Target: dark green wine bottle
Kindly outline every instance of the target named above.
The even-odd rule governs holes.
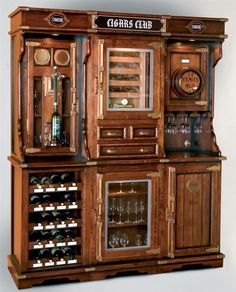
[[[61,141],[61,118],[60,114],[58,112],[58,70],[57,66],[54,66],[53,78],[53,82],[54,100],[54,104],[53,102],[54,107],[54,111],[51,117],[51,140],[53,144],[58,145]]]

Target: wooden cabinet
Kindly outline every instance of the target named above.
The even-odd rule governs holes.
[[[221,154],[213,128],[214,106],[214,68],[222,55],[221,47],[225,37],[224,24],[228,19],[216,18],[199,18],[150,15],[139,15],[71,10],[56,10],[40,8],[20,7],[11,14],[11,34],[12,142],[11,154],[8,158],[11,164],[11,194],[12,214],[11,249],[8,258],[8,268],[18,288],[27,288],[35,285],[65,281],[88,281],[121,275],[138,274],[151,274],[198,267],[222,267],[224,255],[220,251],[220,211],[221,161],[225,159]]]

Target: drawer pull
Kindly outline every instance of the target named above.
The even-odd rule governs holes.
[[[139,133],[141,136],[148,135],[148,131],[140,131]]]
[[[116,150],[114,149],[108,149],[105,151],[109,154],[113,154],[116,153]]]
[[[117,136],[117,133],[113,132],[107,132],[107,136]]]
[[[140,148],[139,150],[142,154],[145,150],[143,148]]]

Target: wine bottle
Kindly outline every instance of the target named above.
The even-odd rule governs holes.
[[[70,174],[68,173],[63,173],[61,176],[61,180],[63,184],[66,183],[73,181],[72,180],[72,178]]]
[[[30,179],[30,183],[31,185],[35,185],[40,184],[40,178],[36,176],[31,176]]]
[[[35,241],[35,242],[40,239],[42,238],[42,234],[41,231],[32,231],[29,236],[30,241]]]
[[[61,117],[59,113],[58,112],[58,78],[59,80],[58,67],[56,66],[54,66],[53,78],[53,82],[54,100],[53,105],[54,111],[51,117],[51,145],[53,146],[57,146],[60,144],[61,140]]]
[[[56,257],[60,259],[63,258],[64,254],[63,250],[59,248],[52,248],[51,253],[53,257]]]
[[[36,256],[36,260],[39,260],[43,258],[50,258],[52,257],[51,253],[49,249],[41,249],[38,251],[38,255]]]
[[[52,184],[59,184],[61,182],[61,178],[59,174],[52,174],[50,177]]]
[[[47,223],[51,223],[53,220],[53,219],[50,213],[48,212],[43,212],[42,211],[41,216],[42,221],[47,221]]]
[[[53,239],[58,240],[60,242],[64,242],[64,237],[62,233],[58,230],[52,230],[52,233]]]
[[[41,184],[51,184],[52,183],[50,177],[46,176],[43,176],[41,179]]]
[[[74,200],[74,198],[72,194],[71,193],[67,193],[63,195],[63,199],[64,201],[73,202]]]
[[[52,211],[52,215],[54,219],[54,220],[61,221],[59,222],[63,221],[64,217],[62,213],[57,211]]]
[[[44,240],[48,241],[52,240],[52,236],[50,231],[46,230],[45,231],[41,231],[41,236],[43,241]]]
[[[48,194],[44,194],[42,197],[44,203],[49,203],[51,200],[51,196]]]
[[[35,204],[38,205],[42,203],[42,197],[41,197],[37,195],[32,195],[30,198],[30,202],[31,204]]]
[[[71,259],[75,258],[75,254],[74,250],[69,247],[64,247],[63,250],[64,255],[69,257]]]
[[[73,231],[69,229],[65,229],[64,232],[65,237],[71,239],[69,240],[74,241],[76,236],[75,235]]]

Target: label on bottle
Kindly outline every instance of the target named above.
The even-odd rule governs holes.
[[[63,265],[67,263],[63,260],[59,261],[58,262],[57,260],[56,265]]]
[[[55,225],[47,225],[46,224],[45,229],[54,229],[55,227]]]
[[[39,268],[43,266],[43,264],[41,263],[34,263],[33,266],[33,268]]]
[[[57,228],[66,228],[66,224],[59,224],[58,223]]]
[[[44,210],[50,211],[55,210],[55,207],[53,206],[48,206],[44,208],[46,209]]]
[[[36,193],[43,193],[44,191],[44,189],[40,188],[35,189],[33,190],[35,194]]]
[[[37,244],[32,247],[35,249],[39,249],[43,248],[43,245],[41,244]]]
[[[47,262],[46,261],[45,266],[54,266],[55,263],[53,261],[51,262]]]
[[[51,248],[55,246],[55,244],[53,243],[47,243],[49,244],[45,244],[46,249],[47,248]]]
[[[61,121],[60,117],[58,113],[54,113],[52,116],[52,121],[51,136],[51,140],[54,141],[60,141],[61,139]]]
[[[45,209],[42,207],[34,207],[34,211],[36,212],[39,211],[43,211]]]
[[[77,227],[77,222],[75,223],[70,223],[69,222],[68,227]]]
[[[59,205],[61,206],[57,206],[57,210],[65,210],[66,208],[66,206],[64,205]]]
[[[68,242],[67,245],[70,246],[76,246],[77,245],[77,241],[70,241],[72,242]]]
[[[76,186],[72,186],[68,187],[68,190],[73,191],[74,191],[78,190],[78,187]]]
[[[34,228],[32,229],[37,230],[43,230],[43,226],[34,226]]]
[[[59,187],[58,186],[57,191],[66,191],[66,187]]]
[[[67,264],[76,264],[77,263],[77,259],[71,259],[73,260],[69,260],[68,259]]]
[[[64,242],[60,242],[56,244],[58,248],[59,247],[66,246],[66,243]]]
[[[78,207],[77,203],[76,205],[70,205],[69,204],[68,209],[77,209]]]
[[[55,188],[46,188],[46,192],[55,192]]]

